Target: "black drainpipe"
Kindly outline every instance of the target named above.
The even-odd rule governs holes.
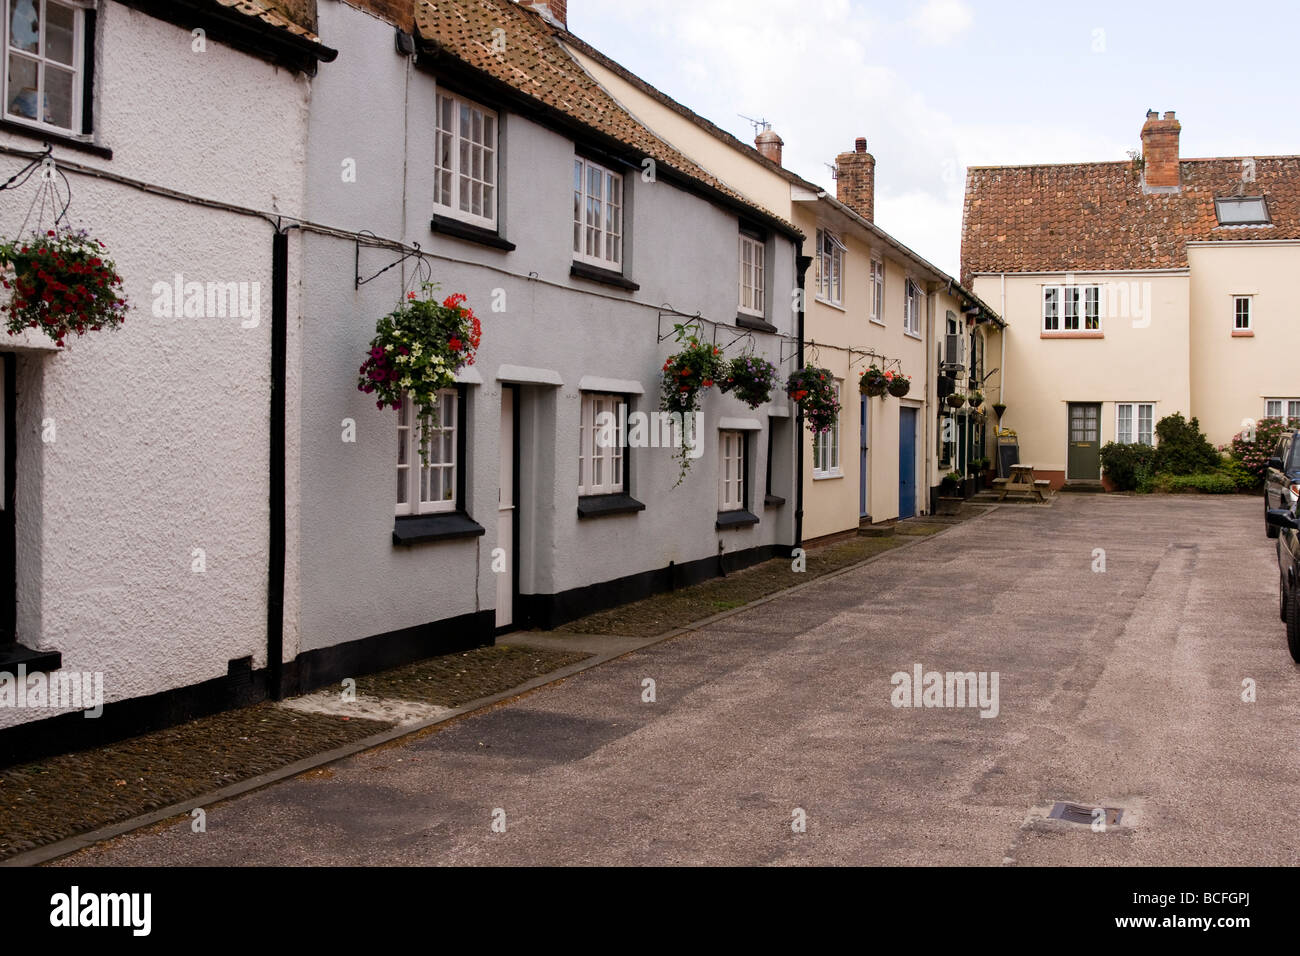
[[[803,438],[804,415],[801,406],[797,406],[796,421],[797,458],[796,493],[794,548],[801,548],[803,543],[804,463],[804,452],[805,442]],[[811,257],[803,255],[803,241],[800,240],[796,260],[798,293],[797,328],[797,349],[798,368],[802,369],[805,363],[805,304],[806,274],[813,261]]]
[[[269,460],[269,550],[267,620],[268,694],[274,701],[284,697],[283,651],[283,630],[286,536],[285,520],[286,508],[286,366],[288,311],[288,229],[277,227],[273,240],[270,437]]]

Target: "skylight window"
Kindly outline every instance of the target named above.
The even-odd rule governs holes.
[[[1265,225],[1271,222],[1265,198],[1261,197],[1243,197],[1221,198],[1215,200],[1217,217],[1220,226]]]

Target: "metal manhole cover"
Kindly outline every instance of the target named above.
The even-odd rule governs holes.
[[[1066,802],[1056,802],[1048,815],[1049,819],[1057,819],[1067,822],[1092,826],[1094,820],[1102,820],[1102,815],[1095,812],[1099,809],[1104,812],[1105,826],[1111,826],[1118,825],[1123,813],[1123,808],[1098,808]]]

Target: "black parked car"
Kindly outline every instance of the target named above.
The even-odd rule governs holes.
[[[1265,502],[1266,513],[1273,508],[1291,510],[1300,496],[1300,432],[1291,432],[1281,436],[1272,456],[1269,460],[1264,482]],[[1277,538],[1279,533],[1278,526],[1270,525],[1266,519],[1266,533],[1269,538]]]
[[[1271,532],[1278,535],[1279,589],[1280,615],[1286,626],[1288,648],[1294,660],[1300,663],[1300,511],[1293,505],[1285,508],[1271,509],[1266,512],[1266,520]]]

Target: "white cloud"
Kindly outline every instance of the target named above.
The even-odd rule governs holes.
[[[930,0],[908,21],[923,42],[934,45],[948,45],[972,26],[974,18],[969,6],[961,0]]]
[[[995,105],[981,117],[955,116],[927,100],[907,76],[881,64],[887,50],[916,41],[915,32],[922,28],[935,43],[969,28],[973,18],[963,2],[932,0],[912,15],[894,13],[892,21],[850,0],[661,0],[652,13],[638,3],[587,8],[586,19],[598,28],[574,27],[583,37],[695,111],[749,143],[755,134],[740,114],[768,119],[785,143],[784,166],[832,191],[835,187],[827,165],[864,135],[876,160],[876,218],[880,226],[940,267],[957,275],[965,166],[1123,159],[1126,145],[1102,140],[1097,132],[1057,115],[1010,123]]]

